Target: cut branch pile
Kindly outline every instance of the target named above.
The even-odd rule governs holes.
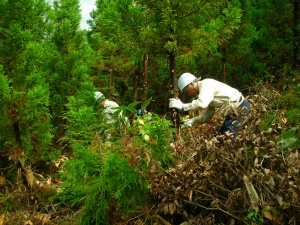
[[[299,201],[300,195],[300,181],[299,176],[300,162],[297,148],[284,146],[278,142],[278,137],[287,129],[285,125],[286,121],[281,112],[273,111],[278,114],[267,130],[261,130],[262,120],[271,109],[271,104],[278,93],[264,89],[259,94],[248,96],[248,101],[251,105],[251,115],[244,120],[235,139],[230,134],[218,135],[217,131],[222,124],[222,116],[216,115],[213,122],[190,128],[183,128],[175,143],[174,154],[176,162],[173,168],[163,172],[157,172],[155,179],[151,180],[151,191],[157,204],[157,213],[166,219],[180,218],[176,224],[184,223],[195,224],[250,224],[248,222],[266,224],[296,224],[300,222],[300,205]]]

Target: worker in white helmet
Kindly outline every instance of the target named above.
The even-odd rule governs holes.
[[[102,111],[105,117],[106,122],[109,124],[115,123],[117,121],[115,116],[113,114],[115,113],[117,109],[114,108],[119,107],[119,104],[113,101],[111,101],[105,98],[104,94],[102,92],[96,91],[94,95],[94,99],[95,98],[97,102],[98,100],[103,107],[104,107],[103,111]]]
[[[183,104],[180,99],[171,98],[169,104],[169,108],[176,108],[180,110],[188,111],[191,110],[202,109],[202,113],[198,116],[184,121],[184,125],[188,126],[192,126],[198,123],[200,124],[205,123],[212,119],[215,114],[217,108],[226,108],[222,106],[229,106],[226,111],[225,109],[222,114],[226,117],[222,127],[220,131],[223,135],[227,130],[231,133],[235,133],[235,128],[241,121],[240,117],[235,119],[231,118],[230,113],[228,109],[233,108],[237,109],[242,107],[246,107],[246,114],[249,115],[250,111],[250,106],[247,101],[244,97],[241,92],[236,89],[216,80],[207,78],[207,79],[196,78],[193,74],[189,73],[183,73],[178,80],[178,86],[180,90],[191,96],[198,96],[198,98],[189,103]]]
[[[99,101],[102,107],[103,105],[103,109],[102,112],[105,118],[106,123],[112,126],[114,126],[116,123],[118,128],[126,126],[130,126],[129,120],[128,117],[122,115],[122,112],[121,112],[117,115],[114,113],[118,110],[117,107],[119,107],[119,104],[113,101],[106,99],[103,93],[98,91],[97,91],[94,93],[94,97],[98,103]],[[108,139],[111,137],[111,130],[109,129],[104,131],[104,134],[107,140]]]

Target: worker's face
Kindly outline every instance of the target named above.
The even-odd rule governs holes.
[[[183,90],[185,93],[191,96],[199,95],[198,94],[198,88],[195,84],[194,86],[194,83],[190,83],[192,84],[187,85]]]
[[[100,103],[103,107],[105,105],[106,99],[105,99]]]

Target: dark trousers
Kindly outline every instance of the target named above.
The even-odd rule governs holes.
[[[223,125],[219,132],[222,134],[223,134],[228,131],[233,134],[235,135],[236,133],[236,126],[240,124],[242,121],[242,116],[240,115],[238,115],[233,117],[229,116],[226,117],[223,123]],[[248,116],[250,112],[250,106],[246,99],[244,99],[240,105],[236,108],[238,109],[242,107],[246,107],[246,115]]]

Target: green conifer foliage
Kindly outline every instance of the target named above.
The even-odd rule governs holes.
[[[11,100],[11,89],[9,86],[11,81],[3,74],[3,67],[4,66],[0,65],[0,103],[1,107],[0,108],[0,113],[1,117],[0,118],[0,123],[1,129],[0,127],[1,132],[0,139],[0,145],[4,147],[6,140],[7,142],[7,136],[9,136],[13,137],[13,130],[8,128],[10,123],[10,119],[9,108]],[[3,152],[4,148],[2,148]]]
[[[142,8],[138,5],[131,1],[125,1],[121,0],[113,1],[108,1],[96,0],[97,8],[91,15],[93,19],[90,22],[92,30],[89,36],[89,41],[93,49],[98,53],[93,62],[93,68],[98,72],[95,84],[103,89],[109,98],[116,93],[120,96],[126,97],[125,101],[128,103],[132,101],[133,92],[132,88],[126,88],[126,84],[131,84],[134,79],[131,75],[136,74],[141,78],[142,70],[142,56],[147,50],[148,45],[141,41],[141,30],[145,25],[145,15]]]
[[[140,172],[132,167],[124,158],[121,154],[117,152],[107,156],[104,165],[103,172],[100,177],[95,178],[95,182],[88,187],[87,192],[87,196],[82,216],[82,224],[86,225],[91,224],[99,225],[102,224],[112,224],[113,221],[117,221],[116,212],[122,212],[123,215],[135,212],[137,209],[148,201],[149,195],[148,185],[147,181],[141,178]],[[116,210],[116,211],[109,212],[109,210]]]
[[[0,53],[0,60],[3,64],[3,74],[6,80],[10,80],[9,87],[9,92],[4,95],[3,99],[10,99],[1,106],[6,120],[4,129],[1,129],[1,136],[2,150],[7,151],[10,159],[22,162],[22,166],[28,164],[38,166],[40,162],[53,159],[55,153],[48,150],[51,144],[52,134],[52,127],[50,123],[49,102],[49,87],[46,83],[45,77],[47,62],[46,48],[45,35],[48,31],[47,14],[49,7],[44,1],[30,1],[2,1],[0,39],[1,44]]]
[[[74,154],[74,158],[70,158],[66,163],[62,177],[62,190],[57,197],[65,203],[74,207],[84,207],[82,214],[82,224],[111,224],[116,221],[116,218],[119,213],[125,216],[134,213],[142,206],[151,201],[148,185],[148,179],[155,170],[167,169],[173,164],[173,159],[169,142],[169,138],[173,136],[174,131],[171,127],[171,122],[165,119],[161,119],[157,114],[148,114],[137,120],[131,125],[125,133],[123,128],[114,128],[116,137],[112,137],[108,140],[103,137],[100,131],[109,127],[97,115],[97,106],[93,108],[93,100],[84,102],[78,98],[70,97],[68,105],[68,112],[64,117],[68,121],[67,134],[64,140],[72,147]],[[118,110],[126,109],[131,112],[136,112],[131,108],[138,103],[131,103],[128,107],[120,106]],[[109,218],[113,218],[112,222]]]
[[[255,25],[257,32],[257,38],[254,43],[253,46],[256,51],[256,58],[259,58],[264,70],[271,74],[276,75],[277,70],[284,67],[283,63],[292,61],[292,57],[293,47],[290,43],[292,42],[293,12],[293,2],[289,0],[264,0],[262,1],[247,1],[248,3],[246,10],[245,8],[247,18],[251,24]]]
[[[257,79],[261,79],[271,81],[275,77],[279,78],[291,71],[293,46],[291,43],[293,42],[292,30],[293,24],[293,5],[291,0],[283,0],[275,1],[271,0],[261,1],[245,0],[247,1],[240,1],[241,7],[243,11],[241,21],[239,25],[239,29],[235,31],[231,39],[219,46],[216,52],[208,56],[204,63],[211,64],[212,61],[220,61],[216,65],[206,69],[204,64],[202,66],[207,74],[211,74],[215,71],[221,71],[221,63],[224,64],[227,76],[225,81],[234,84],[238,87],[246,86],[249,82],[253,81],[253,75]],[[220,79],[224,80],[222,76]]]
[[[54,1],[53,6],[54,28],[51,37],[52,44],[55,46],[56,56],[50,69],[47,79],[50,85],[50,107],[52,118],[52,123],[57,127],[56,132],[56,137],[59,139],[64,133],[64,127],[67,122],[62,118],[66,112],[66,105],[70,96],[75,96],[87,88],[84,86],[91,84],[90,77],[89,78],[90,70],[88,66],[90,58],[94,56],[86,40],[86,31],[79,30],[80,18],[79,0],[60,0],[58,1]],[[85,92],[89,97],[94,88],[91,88],[88,93]]]

